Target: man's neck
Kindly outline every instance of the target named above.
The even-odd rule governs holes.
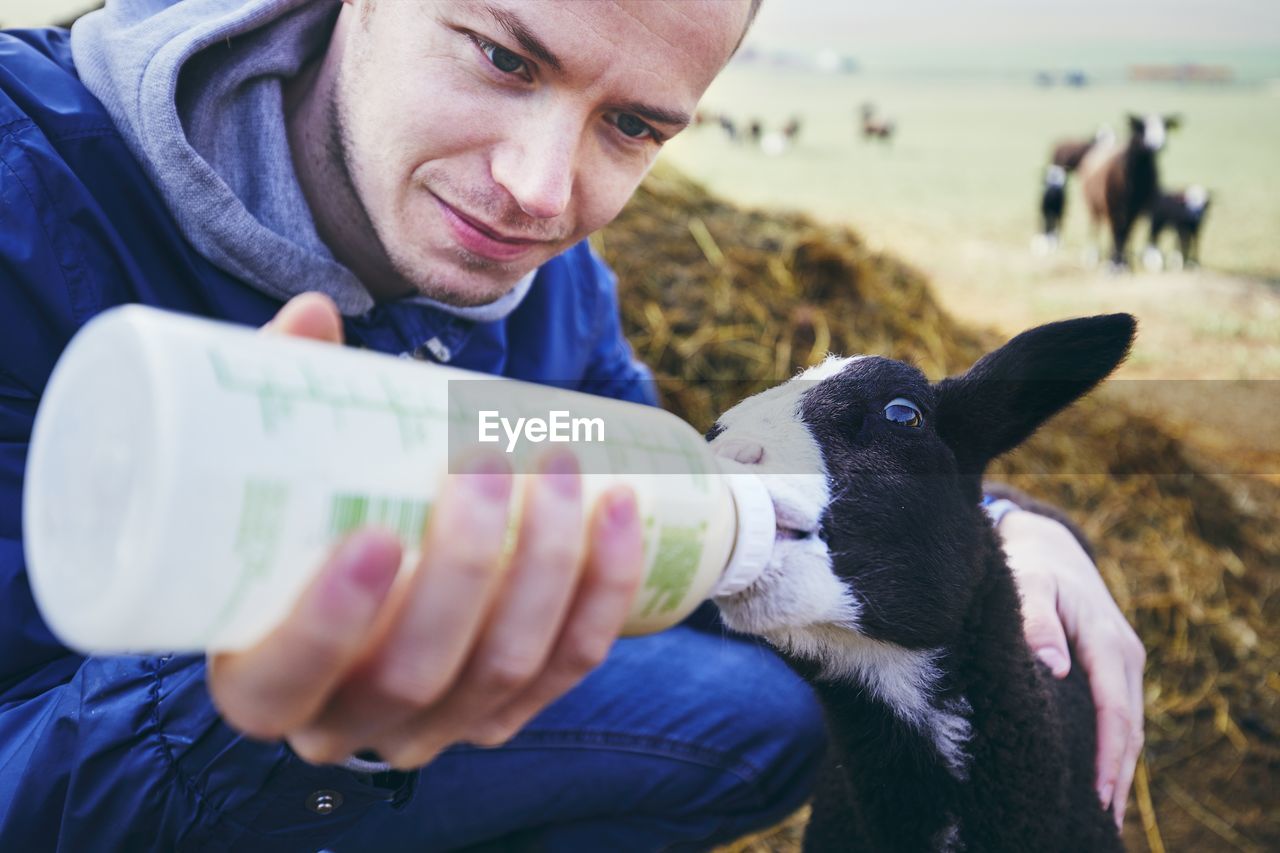
[[[283,85],[286,128],[296,176],[314,220],[317,232],[337,260],[352,271],[377,302],[415,294],[413,286],[397,273],[382,247],[375,230],[359,200],[352,178],[342,162],[342,148],[335,101],[338,65],[332,44],[343,35],[336,28],[329,49]]]

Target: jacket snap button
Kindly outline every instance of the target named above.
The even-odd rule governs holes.
[[[451,360],[452,354],[450,348],[437,337],[431,337],[424,345],[429,352],[441,363],[447,363]]]
[[[341,806],[343,802],[343,796],[339,792],[331,790],[319,790],[313,792],[307,797],[306,805],[309,810],[321,816],[328,815]]]

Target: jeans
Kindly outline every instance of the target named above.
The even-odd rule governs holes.
[[[454,746],[421,771],[413,799],[400,810],[382,809],[326,848],[336,853],[457,850],[620,851],[702,850],[779,821],[806,801],[825,746],[823,716],[811,691],[773,652],[751,640],[684,625],[658,635],[618,641],[605,664],[537,717],[507,744],[496,748]]]

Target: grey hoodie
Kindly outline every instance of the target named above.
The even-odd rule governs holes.
[[[363,314],[374,306],[373,298],[352,272],[336,260],[318,235],[312,216],[296,178],[285,127],[282,83],[323,52],[341,3],[328,0],[109,0],[106,8],[82,17],[72,29],[71,46],[77,70],[86,86],[103,103],[131,149],[161,193],[177,224],[196,249],[214,264],[281,301],[306,290],[330,295],[345,315]],[[534,279],[531,273],[506,295],[487,305],[459,309],[422,297],[411,298],[479,323],[501,319],[518,305]]]

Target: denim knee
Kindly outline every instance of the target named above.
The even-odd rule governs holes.
[[[545,710],[507,744],[490,750],[461,745],[450,749],[421,772],[416,797],[403,811],[348,837],[356,846],[335,845],[337,851],[364,849],[374,842],[384,851],[454,850],[487,844],[503,850],[576,851],[647,851],[705,849],[778,822],[807,800],[826,745],[823,716],[813,692],[772,651],[750,639],[681,627],[656,636],[619,641],[608,661],[574,690]]]

